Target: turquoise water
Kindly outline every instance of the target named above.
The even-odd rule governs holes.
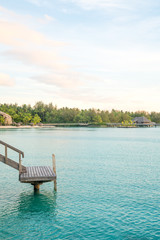
[[[121,129],[117,128],[55,128],[51,129],[20,129],[0,130],[0,139],[24,151],[25,157],[22,163],[27,166],[34,165],[52,165],[52,152],[56,155],[57,164],[58,186],[58,190],[56,194],[53,190],[53,183],[47,183],[42,185],[39,193],[34,194],[32,185],[19,183],[17,171],[1,163],[0,166],[0,239],[85,239],[94,240],[101,239],[160,239],[160,128]],[[16,159],[17,155],[9,151],[9,156]]]

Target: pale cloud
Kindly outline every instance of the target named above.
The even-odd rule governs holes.
[[[56,20],[52,17],[46,14],[45,13],[44,18],[49,22],[55,21]]]
[[[5,15],[8,19],[9,15],[11,17],[16,17],[16,14],[14,12],[7,9],[1,6],[0,7],[1,18],[5,17]]]
[[[159,77],[160,73],[159,68],[160,61],[159,44],[159,28],[160,22],[159,17],[144,17],[139,16],[138,20],[132,22],[134,16],[131,12],[123,12],[129,5],[130,9],[137,4],[137,0],[132,1],[124,0],[61,0],[61,3],[55,6],[54,10],[56,11],[63,1],[70,4],[71,8],[67,9],[67,4],[62,6],[71,12],[75,9],[75,5],[79,6],[78,13],[82,10],[88,10],[88,19],[93,13],[90,14],[89,10],[111,10],[108,17],[103,13],[97,23],[88,21],[79,23],[80,18],[76,16],[71,15],[73,21],[68,24],[65,20],[66,14],[62,19],[58,12],[55,15],[60,22],[56,21],[51,15],[50,9],[45,8],[45,12],[36,12],[35,16],[22,16],[10,10],[0,7],[0,43],[1,59],[3,72],[8,73],[8,75],[0,77],[0,86],[13,86],[15,77],[17,85],[14,88],[14,92],[5,87],[1,92],[0,101],[3,97],[6,102],[11,101],[21,103],[27,102],[33,103],[39,100],[51,102],[52,101],[59,106],[65,106],[85,108],[92,107],[111,110],[112,108],[129,110],[146,109],[158,110],[159,94],[160,88]],[[41,6],[46,3],[45,1],[31,0],[34,5]],[[65,39],[69,40],[69,44],[55,40],[54,36],[58,39]],[[131,13],[132,20],[128,21],[128,15]],[[151,46],[146,42],[151,38]],[[152,41],[153,37],[157,40],[158,44]],[[117,13],[112,15],[113,9]],[[126,17],[121,17],[119,12]],[[41,8],[33,8],[37,10]]]
[[[44,18],[39,18],[38,20],[40,24],[47,24],[52,23],[52,25],[55,21],[56,23],[56,19],[52,17],[47,14],[46,14],[42,17]]]
[[[33,50],[25,49],[27,50],[15,48],[14,50],[5,51],[3,54],[5,56],[12,57],[12,59],[16,59],[25,64],[33,66],[39,67],[44,70],[55,71],[62,71],[68,68],[69,67],[65,64],[64,64],[62,60],[57,53],[56,50],[48,51],[50,50]]]
[[[131,49],[120,51],[122,50],[117,50],[101,49],[100,52],[102,52],[102,59],[104,60],[106,68],[113,72],[115,71],[124,72],[138,72],[159,71],[160,58],[159,51],[156,52],[147,50],[145,51],[142,49],[137,49],[133,50]]]
[[[21,63],[25,65],[32,66],[32,68],[39,68],[39,73],[44,72],[47,77],[44,81],[45,84],[48,84],[49,79],[48,75],[53,75],[56,79],[55,83],[59,86],[60,85],[66,87],[67,85],[66,80],[70,85],[70,80],[68,76],[70,76],[72,71],[69,70],[69,66],[65,63],[66,59],[60,56],[59,51],[62,47],[66,45],[65,43],[58,42],[48,38],[44,35],[39,32],[32,29],[24,24],[17,22],[10,22],[9,17],[10,16],[14,17],[14,13],[3,8],[0,8],[0,10],[4,15],[8,15],[8,21],[6,17],[6,21],[0,19],[0,43],[10,48],[9,50],[3,51],[1,55],[6,57],[10,60],[17,60]],[[43,16],[49,21],[53,21],[53,19],[48,15]],[[68,71],[66,78],[63,73],[64,71]],[[41,79],[42,82],[42,78],[38,78]]]
[[[13,11],[5,8],[1,6],[0,7],[0,20],[3,22],[22,23],[20,24],[24,23],[28,23],[30,22],[33,26],[33,24],[36,20],[36,18],[29,14],[22,14],[24,15],[17,14]]]
[[[38,81],[47,85],[53,85],[63,89],[69,88],[73,89],[86,84],[88,80],[88,82],[93,81],[97,81],[96,77],[85,74],[80,73],[72,70],[71,66],[66,63],[68,59],[63,58],[59,53],[60,47],[65,46],[65,43],[57,42],[53,40],[48,38],[39,32],[31,29],[31,28],[21,23],[17,22],[4,21],[0,20],[0,33],[1,37],[0,39],[0,43],[5,45],[9,47],[9,50],[2,51],[2,56],[7,57],[10,61],[15,60],[22,64],[26,66],[27,65],[33,68],[37,68],[38,72],[39,72],[38,76],[32,76],[32,79],[36,79]],[[14,16],[14,13],[2,8],[1,11],[10,15]],[[50,16],[46,15],[45,16],[49,21],[53,20]]]
[[[102,9],[103,8],[127,8],[127,5],[128,1],[126,0],[60,0],[66,3],[71,2],[78,5],[79,6],[86,10],[89,10],[97,8],[97,7]],[[50,1],[44,0],[26,0],[26,1],[31,3],[37,6],[43,6],[51,4],[51,0]]]
[[[1,21],[0,19],[0,43],[14,47],[28,47],[26,48],[33,47],[42,47],[40,46],[47,47],[53,47],[60,46],[64,45],[64,43],[58,42],[50,39],[46,37],[42,34],[37,31],[35,31],[24,25],[25,24],[6,22],[8,21]]]
[[[98,82],[101,83],[105,83],[109,84],[110,82],[111,81],[107,81],[102,78],[95,77],[94,75],[85,74],[78,72],[70,71],[69,69],[65,71],[55,72],[53,72],[49,74],[47,74],[31,77],[34,79],[44,84],[56,86],[60,88],[64,89],[64,92],[68,93],[71,91],[75,92],[76,91],[80,93],[81,91],[82,88],[84,93],[84,88],[86,88],[87,89],[87,85],[90,84]]]
[[[44,83],[42,84],[53,85],[61,88],[68,89],[72,89],[72,90],[79,87],[83,84],[80,78],[80,74],[68,71],[64,72],[60,71],[62,72],[53,73],[46,75],[34,76],[33,79],[37,80],[39,82]]]
[[[25,0],[28,2],[35,5],[41,7],[39,6],[43,6],[48,5],[48,1],[46,0]]]
[[[140,0],[142,1],[136,0],[131,1],[127,0],[61,0],[62,2],[67,3],[72,3],[77,6],[84,10],[90,11],[93,10],[109,11],[120,10],[120,11],[123,10],[130,11],[140,9],[144,10],[145,6],[147,8],[152,7],[157,5],[157,3],[156,1],[152,1]],[[117,14],[117,11],[116,12]]]
[[[100,9],[113,8],[121,8],[119,9],[123,8],[125,8],[123,9],[128,8],[127,5],[127,1],[125,0],[69,0],[71,2],[76,4],[86,10],[90,10],[100,8]],[[69,1],[67,0],[62,0],[66,2]]]
[[[0,86],[13,86],[15,83],[14,79],[9,76],[8,74],[0,73]]]
[[[137,89],[136,87],[122,87],[118,86],[118,87],[112,83],[109,87],[109,88],[102,86],[101,87],[101,92],[99,87],[96,92],[95,88],[77,90],[73,91],[67,91],[60,93],[59,94],[59,98],[60,98],[67,103],[72,107],[78,106],[79,107],[84,109],[85,105],[85,108],[89,108],[93,107],[94,108],[105,109],[109,110],[116,109],[120,110],[121,109],[131,111],[141,110],[152,111],[159,111],[159,106],[154,103],[159,101],[159,97],[160,87],[145,87]],[[150,98],[149,102],[144,100],[148,99],[148,95]]]
[[[14,47],[43,47],[54,47],[67,45],[63,42],[58,42],[51,39],[40,32],[35,30],[26,24],[22,23],[27,19],[27,22],[31,23],[30,22],[31,19],[33,23],[33,16],[29,15],[25,15],[27,16],[17,14],[13,11],[7,9],[1,6],[0,7],[0,37],[0,43]],[[47,14],[43,16],[44,20],[50,21],[54,19]],[[38,19],[34,19],[34,21],[38,21]]]

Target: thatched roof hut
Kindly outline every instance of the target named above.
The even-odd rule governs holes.
[[[131,121],[133,122],[137,125],[144,126],[151,126],[155,125],[155,123],[150,121],[150,120],[143,116],[141,117],[136,117]]]

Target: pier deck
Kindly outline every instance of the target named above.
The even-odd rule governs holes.
[[[20,182],[25,183],[31,183],[33,184],[35,182],[47,182],[52,181],[56,179],[56,175],[55,174],[50,166],[33,166],[31,167],[26,167],[26,171],[25,173],[21,173],[20,176]]]
[[[22,166],[22,162],[21,157],[24,157],[24,153],[20,150],[0,140],[0,144],[4,146],[5,148],[5,155],[0,154],[0,162],[1,162],[19,171],[19,181],[22,183],[29,183],[33,185],[35,190],[39,190],[39,186],[44,183],[47,182],[54,181],[54,188],[55,192],[57,190],[56,175],[56,165],[55,156],[56,155],[52,154],[53,168],[52,168],[49,166],[33,166],[27,167],[23,165]],[[16,162],[8,157],[8,148],[18,153],[19,155],[19,163]]]

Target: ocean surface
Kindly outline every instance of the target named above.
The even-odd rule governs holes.
[[[107,240],[105,239],[131,240],[160,239],[160,128],[137,128],[133,129],[107,128],[48,128],[44,129],[0,129],[0,140],[5,141],[25,152],[25,157],[22,162],[25,166],[44,165],[52,165],[52,153],[56,154],[58,191],[54,193],[53,186],[53,182],[43,184],[40,188],[40,193],[34,193],[33,188],[30,184],[23,184],[18,181],[18,173],[19,172],[0,162],[0,239],[30,240],[35,239],[69,239]],[[18,154],[9,150],[8,156],[18,161]],[[2,145],[0,146],[0,153],[5,151]]]

